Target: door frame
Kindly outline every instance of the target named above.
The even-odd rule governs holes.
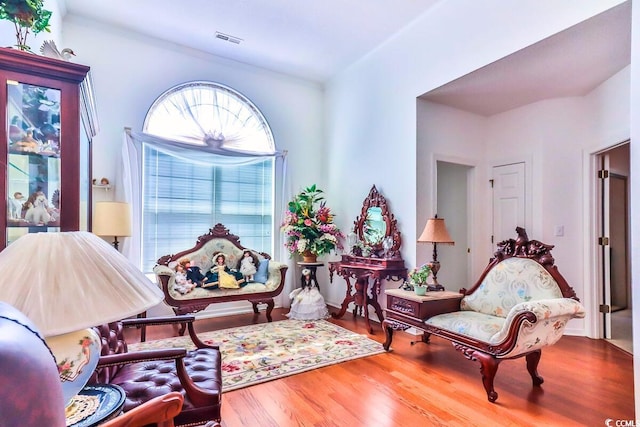
[[[600,315],[599,305],[604,303],[603,292],[603,281],[600,266],[600,247],[597,242],[600,235],[601,226],[600,205],[601,201],[600,188],[597,177],[597,173],[600,168],[600,156],[607,151],[626,144],[630,144],[630,140],[626,139],[620,142],[583,151],[584,194],[583,201],[583,221],[585,240],[583,247],[583,273],[585,282],[594,285],[585,287],[585,292],[581,301],[588,313],[594,314],[585,318],[585,336],[596,339],[604,339],[604,317]]]

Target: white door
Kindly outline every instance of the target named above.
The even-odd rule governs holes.
[[[492,243],[495,244],[504,240],[516,237],[516,226],[525,227],[525,162],[493,167],[493,177],[492,181],[493,191],[493,228]]]

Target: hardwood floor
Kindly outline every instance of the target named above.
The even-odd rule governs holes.
[[[541,387],[533,387],[523,359],[509,360],[501,362],[495,381],[495,388],[499,396],[496,404],[489,403],[481,381],[478,363],[467,360],[446,341],[433,336],[430,343],[410,344],[417,337],[403,332],[395,332],[391,352],[351,361],[226,393],[223,397],[222,427],[250,426],[268,427],[313,426],[317,427],[342,426],[354,427],[411,426],[605,426],[605,420],[635,420],[632,358],[630,354],[603,340],[566,336],[553,346],[543,349],[539,370],[545,381]],[[195,324],[198,331],[221,329],[266,321],[263,313],[257,316],[251,314],[199,320]],[[365,335],[364,320],[347,313],[342,319],[329,321]],[[148,331],[148,339],[155,339],[171,335],[175,330],[155,327]],[[374,333],[369,337],[382,343],[385,338],[379,324],[374,323]],[[285,320],[284,311],[276,309],[273,314],[274,321]],[[127,330],[129,343],[138,339],[138,333]]]

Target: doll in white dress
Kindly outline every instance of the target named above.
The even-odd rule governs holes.
[[[301,283],[301,287],[292,291],[289,296],[292,299],[290,311],[287,315],[290,319],[303,320],[316,320],[325,319],[330,316],[326,304],[322,295],[319,291],[319,287],[316,280],[311,275],[311,270],[305,268],[302,270]]]
[[[254,276],[257,271],[256,264],[257,266],[257,258],[248,250],[244,250],[243,255],[240,261],[238,270],[241,272],[245,279],[245,282],[250,282],[254,280]]]
[[[196,284],[192,283],[187,277],[186,271],[184,265],[180,263],[178,263],[175,268],[175,276],[174,289],[183,295],[192,291],[196,286]]]

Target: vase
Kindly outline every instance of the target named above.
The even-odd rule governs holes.
[[[415,294],[419,296],[423,296],[426,295],[427,287],[427,286],[423,284],[421,285],[417,285],[417,284],[413,286]]]
[[[317,262],[317,255],[312,253],[311,251],[306,251],[302,253],[303,262],[308,263],[313,263]]]

